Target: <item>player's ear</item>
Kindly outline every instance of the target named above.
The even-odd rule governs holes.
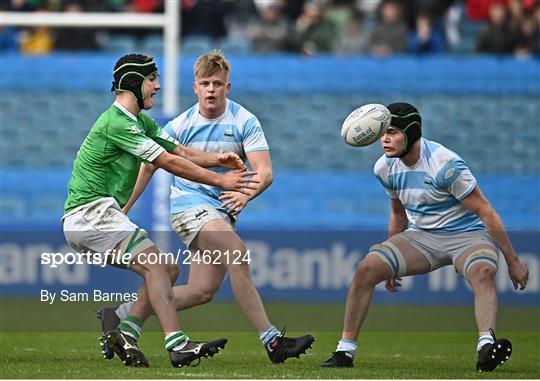
[[[196,95],[197,85],[196,81],[195,80],[193,83],[193,90]]]
[[[229,93],[231,89],[231,83],[227,83],[226,88],[226,92]]]

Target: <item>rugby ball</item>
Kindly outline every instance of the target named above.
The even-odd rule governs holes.
[[[363,147],[371,144],[380,138],[386,131],[390,125],[391,117],[390,111],[384,106],[380,104],[367,104],[356,109],[350,113],[342,124],[341,133],[342,137],[347,144],[356,147]]]

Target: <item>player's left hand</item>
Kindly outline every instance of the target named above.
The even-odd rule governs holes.
[[[233,169],[242,169],[247,170],[247,168],[241,159],[236,153],[230,152],[225,152],[227,153],[222,153],[218,155],[218,161],[221,167]]]
[[[385,287],[389,292],[394,293],[398,291],[398,287],[401,287],[401,284],[402,278],[390,278],[392,279],[388,279],[385,284]]]
[[[526,265],[521,262],[518,257],[513,261],[507,262],[508,268],[508,272],[514,287],[517,291],[519,285],[519,290],[524,290],[528,282],[529,271]]]
[[[223,200],[221,207],[228,208],[228,213],[233,215],[239,215],[248,203],[251,197],[248,195],[240,192],[232,191],[223,191],[218,199]]]

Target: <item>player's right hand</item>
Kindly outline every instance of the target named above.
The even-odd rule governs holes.
[[[520,261],[517,257],[515,261],[511,261],[507,263],[508,267],[508,272],[514,287],[517,291],[519,285],[519,290],[524,290],[528,282],[529,272],[527,266]]]
[[[385,287],[389,292],[394,293],[398,291],[398,287],[401,287],[401,284],[402,278],[390,278],[392,279],[388,279],[385,284]]]
[[[261,182],[256,178],[251,177],[257,175],[257,171],[234,170],[223,174],[222,177],[220,186],[226,190],[238,191],[245,194],[250,194],[249,191],[257,188],[256,182],[257,183]]]

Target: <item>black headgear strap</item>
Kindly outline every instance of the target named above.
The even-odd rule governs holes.
[[[391,104],[387,107],[391,114],[391,122],[389,128],[395,128],[404,134],[405,138],[405,151],[400,157],[408,153],[417,139],[418,140],[422,135],[421,124],[421,117],[417,109],[409,103],[401,102]]]
[[[113,73],[114,81],[113,80],[111,91],[126,91],[132,93],[137,100],[139,108],[143,109],[145,95],[144,92],[144,81],[151,75],[157,72],[157,67],[152,57],[139,54],[130,54],[120,58],[117,62]]]

